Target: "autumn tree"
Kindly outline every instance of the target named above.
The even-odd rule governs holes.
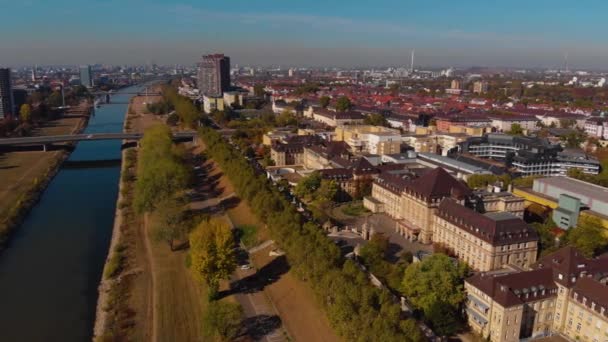
[[[214,218],[200,223],[198,227],[191,232],[189,237],[191,269],[198,280],[205,283],[209,286],[209,298],[216,298],[220,280],[224,279],[228,279],[236,267],[236,261],[235,244],[232,232],[227,223],[220,219]]]
[[[19,116],[21,121],[24,122],[30,122],[31,120],[31,106],[28,104],[23,104],[20,108],[20,112]]]

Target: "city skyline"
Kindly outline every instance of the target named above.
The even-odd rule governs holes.
[[[201,4],[191,1],[172,3],[164,1],[129,1],[125,3],[114,1],[89,1],[85,4],[71,0],[63,0],[50,4],[39,1],[8,2],[2,6],[12,13],[27,13],[31,20],[23,21],[17,16],[6,18],[0,25],[0,38],[5,42],[1,63],[6,65],[51,64],[143,64],[148,63],[193,65],[203,54],[218,52],[233,56],[233,63],[242,65],[329,66],[362,66],[409,65],[410,50],[416,48],[416,64],[423,66],[483,66],[556,68],[564,65],[564,55],[568,54],[571,68],[607,69],[605,62],[608,50],[602,41],[602,15],[608,8],[608,4],[591,0],[585,8],[563,1],[536,1],[531,4],[521,1],[489,5],[476,1],[453,3],[444,1],[403,3],[389,0],[383,0],[370,6],[368,2],[287,4],[275,1],[265,1],[252,5],[244,1],[233,1],[230,6],[217,2]]]

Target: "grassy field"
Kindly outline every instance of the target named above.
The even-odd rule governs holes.
[[[203,341],[202,328],[202,316],[207,296],[202,286],[196,282],[186,265],[187,250],[171,251],[166,244],[159,242],[152,242],[153,263],[155,280],[155,287],[157,319],[156,334],[158,341]]]
[[[345,205],[341,207],[341,209],[342,213],[348,216],[352,216],[357,217],[370,212],[368,210],[362,206],[364,205],[360,202],[353,202]]]

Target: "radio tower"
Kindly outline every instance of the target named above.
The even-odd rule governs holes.
[[[565,73],[569,73],[568,55],[568,54],[566,51],[564,58],[564,65]]]

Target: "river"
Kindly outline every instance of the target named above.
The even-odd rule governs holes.
[[[0,341],[91,341],[97,297],[97,290],[111,237],[120,173],[120,166],[113,164],[106,165],[102,163],[99,167],[94,165],[90,168],[62,168],[41,197],[40,202],[35,206],[15,233],[8,248],[0,255]],[[131,95],[119,93],[139,91],[140,87],[130,87],[118,92],[111,100],[118,104],[102,105],[91,118],[85,132],[89,133],[108,132],[121,132],[128,101]],[[115,160],[120,158],[121,141],[88,141],[79,143],[68,161]]]

